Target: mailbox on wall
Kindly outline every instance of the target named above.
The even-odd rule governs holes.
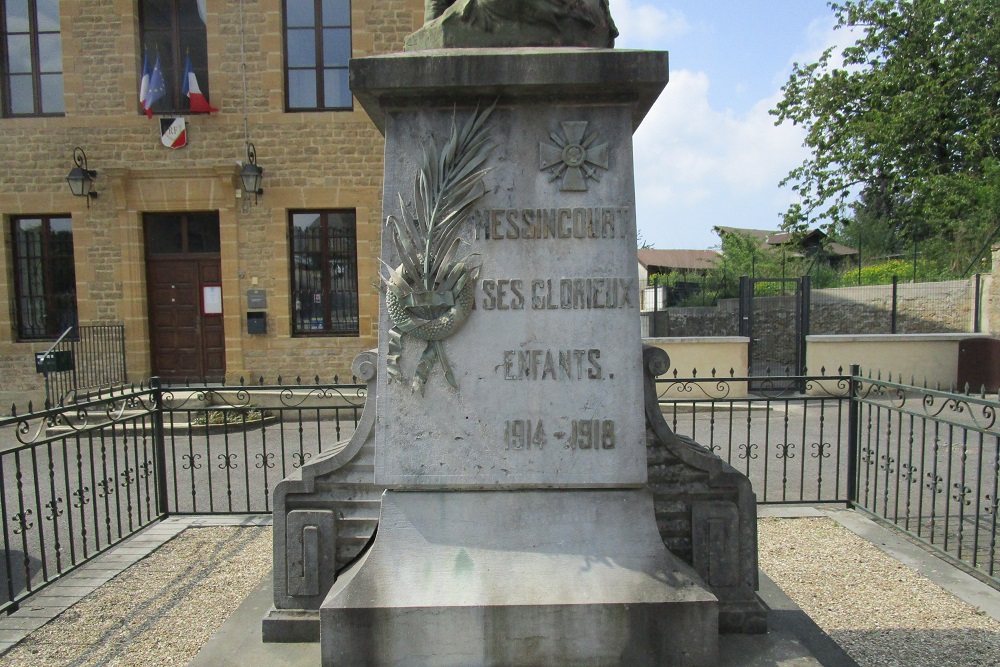
[[[267,334],[266,315],[266,294],[264,290],[260,289],[251,289],[246,292],[248,313],[246,313],[248,334]]]
[[[247,334],[267,334],[266,312],[247,312]]]
[[[74,355],[72,350],[58,350],[50,352],[47,357],[44,353],[35,353],[36,372],[41,373],[62,372],[75,370],[75,362]]]

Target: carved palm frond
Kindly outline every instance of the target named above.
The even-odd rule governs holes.
[[[389,333],[387,368],[390,379],[404,380],[399,365],[402,348],[402,334],[407,333],[427,343],[414,372],[411,388],[422,393],[434,363],[440,362],[447,383],[458,388],[441,342],[461,326],[473,309],[475,283],[481,269],[471,263],[472,255],[460,257],[462,225],[468,213],[485,192],[482,182],[488,169],[484,166],[492,148],[485,124],[496,104],[484,110],[477,110],[460,129],[454,116],[449,138],[440,148],[432,142],[424,146],[422,165],[415,178],[412,202],[406,202],[400,194],[400,217],[387,217],[393,245],[401,262],[396,268],[385,263],[386,305],[394,324]]]
[[[460,244],[461,225],[466,215],[483,193],[479,187],[488,170],[483,167],[493,147],[485,130],[485,123],[493,110],[492,106],[484,110],[479,110],[459,129],[454,118],[450,138],[440,150],[434,143],[424,147],[423,164],[415,179],[412,206],[400,196],[400,217],[390,216],[387,221],[392,229],[392,239],[402,266],[401,274],[388,267],[397,289],[404,283],[412,288],[427,291],[433,290],[451,273]]]

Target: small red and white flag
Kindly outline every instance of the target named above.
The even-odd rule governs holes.
[[[176,149],[181,148],[186,145],[186,126],[184,117],[165,117],[160,119],[161,129],[161,141],[163,145],[169,148]]]
[[[192,112],[200,112],[209,113],[218,111],[218,109],[210,105],[206,97],[201,91],[189,57],[187,55],[185,76],[183,82],[182,93],[189,98],[189,107]]]

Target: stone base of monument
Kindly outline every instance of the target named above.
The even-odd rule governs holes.
[[[665,549],[653,518],[653,498],[647,489],[626,490],[467,492],[385,492],[377,537],[369,551],[335,582],[320,610],[323,664],[550,665],[716,665],[718,646],[718,602],[693,569]]]

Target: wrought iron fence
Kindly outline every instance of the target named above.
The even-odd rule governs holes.
[[[20,601],[156,520],[170,513],[216,514],[270,512],[270,494],[275,483],[313,457],[334,449],[355,431],[367,395],[366,384],[331,384],[280,383],[272,384],[200,385],[129,387],[107,391],[79,404],[17,414],[0,419],[0,508],[4,552],[0,568],[0,612],[15,610]]]
[[[847,503],[893,525],[914,538],[982,576],[1000,584],[1000,556],[998,552],[998,478],[1000,474],[1000,396],[970,395],[862,376],[857,366],[847,374],[803,376],[765,378],[713,373],[706,377],[670,377],[656,381],[661,410],[671,428],[700,442],[750,478],[760,503]]]
[[[77,391],[124,385],[127,378],[124,325],[75,325],[66,330],[51,348],[38,359],[38,369],[44,374],[47,407],[75,403]]]
[[[367,385],[359,384],[320,384],[318,378],[309,386],[296,377],[294,384],[283,384],[279,377],[276,384],[265,384],[261,378],[253,385],[242,383],[238,386],[174,386],[164,389],[162,413],[167,509],[171,513],[217,514],[271,512],[271,491],[276,483],[311,459],[343,443],[356,429],[367,395]]]
[[[0,611],[13,611],[21,600],[164,515],[156,471],[163,466],[156,447],[158,393],[154,387],[141,387],[102,395],[69,408],[62,407],[18,414],[0,419],[0,512],[4,550],[0,573]]]
[[[303,384],[298,378],[292,383],[223,385],[141,386],[106,392],[80,404],[0,418],[0,512],[4,550],[0,570],[0,612],[14,610],[21,600],[154,521],[170,513],[212,514],[270,512],[270,493],[277,482],[315,457],[336,451],[356,429],[368,391],[364,384]],[[850,502],[998,582],[997,530],[1000,427],[995,423],[1000,400],[862,377],[855,366],[850,374],[797,376],[794,382],[711,373],[705,377],[667,377],[656,382],[660,405],[668,424],[678,433],[692,437],[750,478],[760,503]]]
[[[1000,397],[977,396],[917,387],[897,381],[855,377],[854,381],[852,407],[856,412],[856,486],[849,494],[856,506],[891,523],[912,536],[1000,583],[1000,562],[998,558],[998,477],[1000,473],[1000,426],[997,422]]]
[[[850,377],[846,375],[826,375],[782,377],[739,377],[732,371],[725,375],[713,371],[705,377],[670,377],[656,382],[661,409],[667,422],[675,432],[692,438],[715,453],[749,478],[760,503],[844,502],[847,496],[848,416]]]

